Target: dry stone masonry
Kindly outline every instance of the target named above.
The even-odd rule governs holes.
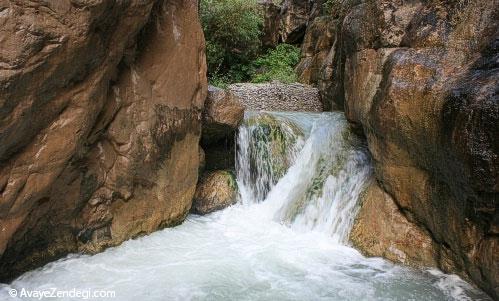
[[[272,111],[298,111],[321,112],[323,111],[318,89],[311,86],[297,83],[289,84],[285,84],[277,82],[271,82],[273,83],[253,84],[248,83],[234,84],[229,86],[228,91],[238,97],[241,103],[243,103],[247,110],[254,111],[259,111],[263,110]]]

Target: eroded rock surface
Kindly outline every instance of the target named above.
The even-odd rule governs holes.
[[[232,135],[244,118],[244,110],[245,108],[236,95],[230,93],[226,93],[226,91],[217,87],[209,86],[208,93],[205,103],[205,107],[203,113],[203,143],[215,142],[228,135]]]
[[[197,17],[197,3],[193,1],[173,0],[157,1],[67,1],[12,1],[0,3],[0,217],[0,278],[4,280],[70,252],[96,252],[130,238],[181,222],[190,209],[198,174],[198,143],[201,130],[201,111],[206,92],[205,64],[203,35]]]
[[[262,40],[263,45],[269,47],[275,47],[279,42],[290,44],[298,44],[302,42],[307,26],[320,12],[322,5],[322,0],[284,0],[277,4],[270,0],[266,0],[262,4],[264,15],[264,24]]]
[[[224,170],[218,170],[214,171],[208,172],[201,176],[199,183],[196,190],[192,207],[192,211],[197,214],[207,214],[227,207],[233,204],[237,201],[237,193],[238,193],[236,180],[234,175],[232,172]]]
[[[368,194],[374,198],[367,201],[362,210],[375,210],[376,214],[361,212],[357,227],[356,243],[367,254],[384,256],[401,262],[390,250],[394,245],[407,256],[405,261],[425,265],[431,262],[445,271],[457,273],[474,281],[495,298],[499,298],[499,216],[498,210],[499,190],[499,146],[497,142],[499,135],[499,68],[498,64],[499,42],[499,1],[400,1],[366,0],[362,1],[346,1],[333,8],[332,21],[336,28],[319,35],[310,24],[305,40],[301,72],[303,81],[316,85],[320,89],[325,108],[343,108],[349,120],[366,138],[374,160],[376,178],[381,188],[387,195],[381,198],[382,192]],[[431,239],[433,247],[421,256],[410,251],[416,245],[407,238],[403,241],[397,241],[403,231],[409,231],[407,221],[422,229],[417,236],[421,246]],[[373,243],[370,237],[358,229],[376,224],[375,232],[385,234]],[[336,34],[328,54],[323,60],[325,50],[318,51],[332,32]],[[399,234],[388,222],[384,218],[394,219],[394,223],[401,225]],[[387,214],[387,208],[397,208],[399,213]],[[316,17],[314,26],[319,27],[321,19]],[[317,61],[323,61],[322,66],[317,67]],[[310,63],[316,57],[321,59]]]
[[[301,59],[296,69],[300,82],[307,84],[317,84],[321,79],[320,75],[331,50],[331,48],[336,40],[337,19],[336,20],[330,16],[322,16],[315,19],[307,28],[304,40],[301,47]]]
[[[406,216],[402,214],[391,197],[374,181],[367,189],[362,199],[362,207],[359,213],[355,224],[350,234],[350,238],[356,248],[363,250],[365,254],[369,256],[384,257],[393,261],[409,265],[430,267],[435,266],[436,250],[434,243],[431,238],[425,230],[414,223],[408,220]]]

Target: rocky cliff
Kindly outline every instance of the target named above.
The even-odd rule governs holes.
[[[204,40],[197,16],[197,2],[192,0],[159,0],[37,1],[0,1],[0,280],[7,280],[19,273],[71,252],[96,252],[130,238],[181,222],[190,209],[198,175],[198,143],[200,134],[201,112],[206,92]]]
[[[373,158],[377,182],[366,192],[362,209],[352,234],[353,243],[368,255],[383,256],[406,264],[436,266],[447,272],[455,272],[475,282],[495,298],[499,298],[499,216],[498,212],[499,188],[499,140],[499,2],[475,0],[464,1],[412,0],[389,1],[383,0],[327,1],[331,6],[330,14],[316,18],[307,28],[302,49],[302,60],[298,68],[302,81],[316,85],[320,90],[325,107],[344,110],[349,121],[366,139]]]

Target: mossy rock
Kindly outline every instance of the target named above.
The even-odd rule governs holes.
[[[238,188],[235,176],[231,171],[223,170],[217,170],[215,171],[208,172],[202,175],[198,184],[196,190],[191,211],[197,214],[202,214],[202,215],[216,211],[227,207],[237,202]]]
[[[251,131],[251,140],[258,142],[253,145],[250,150],[253,164],[258,165],[257,168],[264,169],[267,174],[271,174],[274,181],[276,181],[285,174],[292,163],[291,153],[299,138],[304,135],[300,128],[288,121],[284,120],[279,120],[278,117],[265,113],[261,113],[250,118],[245,121],[246,127],[253,127]]]

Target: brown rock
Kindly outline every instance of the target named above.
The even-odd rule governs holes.
[[[320,14],[322,4],[322,0],[284,0],[280,5],[274,4],[272,0],[268,0],[261,3],[264,17],[264,23],[262,39],[262,44],[267,47],[273,48],[281,42],[289,44],[298,44],[302,42],[308,24],[316,17]]]
[[[495,89],[499,80],[490,63],[495,60],[494,41],[498,36],[491,28],[497,25],[497,21],[485,24],[477,21],[490,18],[493,9],[483,7],[479,10],[470,8],[464,24],[457,26],[455,32],[445,34],[445,40],[435,41],[436,37],[444,35],[444,30],[436,36],[425,35],[414,29],[417,25],[412,23],[409,35],[417,33],[416,37],[405,36],[405,41],[430,47],[419,49],[361,49],[372,47],[369,43],[356,43],[363,46],[349,47],[345,72],[345,108],[348,119],[362,126],[367,137],[369,148],[374,158],[376,175],[382,187],[393,197],[399,208],[430,233],[435,245],[434,259],[437,265],[445,271],[458,273],[473,280],[493,296],[498,296],[499,267],[491,261],[497,261],[497,239],[487,234],[496,222],[494,217],[497,213],[497,184],[498,149],[492,137],[498,136],[497,124],[499,103]],[[381,243],[368,252],[388,254],[390,245]],[[479,38],[480,42],[474,49],[458,46],[465,40],[476,44]],[[426,7],[418,13],[439,12],[440,7]],[[435,26],[440,26],[446,19],[440,19]],[[470,58],[474,58],[475,64],[469,64]],[[416,20],[428,20],[419,16]],[[383,38],[381,32],[375,37]]]
[[[203,144],[209,144],[213,142],[216,142],[223,138],[233,134],[244,117],[244,106],[239,100],[237,96],[232,93],[227,93],[222,89],[213,86],[209,86],[208,93],[205,104],[205,108],[203,112]]]
[[[233,204],[237,201],[237,184],[234,176],[231,171],[217,170],[204,174],[201,178],[196,190],[192,207],[192,211],[195,213],[204,215],[227,207]]]
[[[436,253],[430,235],[413,223],[408,220],[400,211],[391,197],[377,185],[374,181],[367,189],[362,199],[362,206],[358,214],[350,236],[350,238],[355,247],[363,251],[366,255],[371,256],[384,257],[395,262],[417,266],[435,266]]]
[[[281,39],[284,43],[293,44],[300,43],[303,38],[314,4],[315,0],[284,0],[281,6],[281,25],[280,27]]]
[[[189,211],[197,180],[201,110],[205,96],[206,86],[203,36],[197,18],[196,3],[179,0],[151,1],[101,1],[59,1],[38,2],[12,1],[5,7],[0,7],[1,39],[0,70],[0,276],[2,280],[71,252],[94,252],[156,229],[181,222]]]
[[[401,229],[408,229],[408,225],[399,218],[404,216],[432,238],[433,250],[420,258],[409,252],[411,241],[398,241],[402,235],[383,221],[379,221],[389,232],[373,243],[367,229],[369,222],[357,230],[356,243],[366,254],[378,254],[397,260],[395,254],[390,253],[390,239],[412,264],[429,264],[431,255],[436,265],[445,271],[459,274],[475,282],[495,298],[499,296],[499,255],[497,232],[499,220],[498,213],[499,185],[499,146],[495,137],[499,137],[498,58],[499,1],[399,1],[369,0],[337,2],[333,16],[337,25],[337,39],[329,51],[316,75],[305,74],[305,78],[316,79],[325,108],[344,108],[348,119],[365,135],[374,160],[376,177],[381,189],[390,195],[400,212],[397,223],[402,223]],[[382,213],[381,217],[394,219],[397,214]],[[374,220],[374,216],[364,215],[364,220]],[[321,38],[316,38],[308,44],[320,43]],[[370,203],[369,207],[379,209]]]
[[[263,47],[271,48],[275,48],[280,41],[280,15],[281,7],[271,1],[266,1],[260,4],[263,6],[264,23],[263,28],[263,34],[261,39]]]
[[[296,70],[300,82],[306,84],[317,84],[325,61],[336,38],[336,33],[337,25],[335,21],[332,17],[327,16],[315,18],[307,28],[303,43],[301,49],[301,56],[300,63],[297,65]]]

